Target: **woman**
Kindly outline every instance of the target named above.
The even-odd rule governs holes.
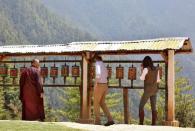
[[[149,98],[150,98],[151,107],[152,111],[152,125],[156,125],[157,116],[156,105],[156,96],[158,89],[158,84],[160,81],[159,71],[157,67],[154,67],[153,62],[150,56],[146,56],[143,61],[141,67],[142,65],[142,74],[140,78],[140,79],[144,81],[144,92],[141,98],[140,104],[139,107],[139,120],[140,118],[139,124],[142,125],[143,125],[144,121],[144,107]]]

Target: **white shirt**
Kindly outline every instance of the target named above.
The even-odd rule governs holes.
[[[146,76],[148,72],[148,68],[144,68],[141,76],[140,75],[140,79],[144,81],[145,80],[145,76]],[[157,83],[161,82],[160,81],[160,77],[159,72],[158,70],[157,79]]]
[[[96,82],[99,83],[107,83],[107,79],[108,75],[107,69],[105,65],[102,61],[96,61]]]

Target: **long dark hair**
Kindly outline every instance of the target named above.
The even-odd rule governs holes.
[[[146,68],[151,67],[149,68],[154,69],[154,67],[152,59],[150,56],[146,56],[143,60],[142,64],[143,66],[143,68]]]

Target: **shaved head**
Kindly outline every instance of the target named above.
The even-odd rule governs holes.
[[[38,59],[34,59],[31,61],[31,65],[34,67],[39,68],[40,67],[39,60]]]

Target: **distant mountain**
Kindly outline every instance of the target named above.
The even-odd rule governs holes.
[[[44,4],[59,15],[65,18],[67,18],[73,23],[88,31],[96,36],[100,40],[126,40],[145,39],[163,37],[186,36],[190,37],[192,41],[193,47],[195,47],[195,12],[195,0],[149,0],[110,0],[43,0]],[[188,77],[195,87],[195,69],[195,53],[189,55],[177,55],[177,59],[184,68],[182,75],[184,75]]]
[[[93,39],[91,35],[86,32],[80,30],[79,28],[63,19],[50,12],[40,1],[41,0],[0,0],[0,45],[17,44],[42,44],[61,43],[65,43],[80,40],[91,40]]]
[[[191,37],[195,33],[195,29],[193,29],[195,21],[194,17],[195,17],[194,11],[195,1],[193,0],[185,0],[187,1],[179,0],[166,0],[162,1],[150,0],[139,0],[141,1],[133,0],[98,0],[94,1],[88,0],[43,0],[44,3],[60,15],[70,19],[74,22],[93,33],[97,34],[103,40],[119,40],[140,39],[160,37],[173,36],[184,36],[186,35]]]

